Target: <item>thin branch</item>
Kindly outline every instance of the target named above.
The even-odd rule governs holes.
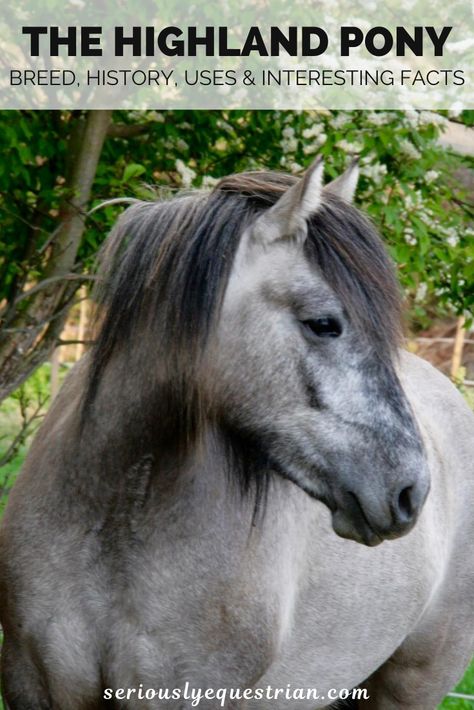
[[[149,132],[151,127],[149,124],[135,124],[111,123],[107,131],[107,137],[118,138],[130,138],[145,134]]]
[[[50,326],[55,321],[59,319],[69,311],[71,307],[80,303],[81,299],[72,300],[74,297],[74,291],[72,295],[68,296],[59,310],[57,310],[52,314],[34,323],[34,328],[40,330],[46,326]],[[2,333],[31,333],[31,323],[30,325],[22,327],[2,328]]]
[[[26,219],[21,215],[9,209],[3,204],[0,207],[0,211],[4,212],[9,215],[20,221],[33,231],[40,232],[47,232],[47,230],[40,226],[33,223]],[[8,194],[0,190],[0,196],[5,196],[7,198]]]
[[[57,235],[60,231],[62,224],[61,226],[61,222],[50,234],[48,238],[42,246],[38,249],[38,253],[39,255],[43,254],[54,241]]]
[[[54,283],[62,281],[96,281],[97,277],[93,275],[79,274],[72,274],[53,276],[45,279],[22,294],[14,301],[13,306],[17,305],[20,302],[29,298],[36,293]]]
[[[5,453],[0,460],[0,468],[9,463],[16,454],[21,445],[24,443],[32,425],[36,420],[42,417],[41,411],[47,402],[49,398],[38,398],[38,404],[32,414],[28,416],[27,411],[27,403],[22,396],[19,401],[21,415],[22,419],[20,430],[16,435]],[[8,487],[8,477],[4,484],[0,489],[0,497],[3,495]]]
[[[472,214],[474,210],[474,202],[467,201],[457,197],[452,197],[452,201],[467,212],[468,214]]]
[[[92,345],[96,342],[93,340],[85,340],[77,339],[65,340],[59,339],[56,344],[58,347],[60,346],[75,345],[79,344],[84,345]]]

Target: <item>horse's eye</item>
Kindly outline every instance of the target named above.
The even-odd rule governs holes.
[[[303,324],[316,336],[324,338],[332,338],[339,337],[342,332],[342,325],[336,318],[330,317],[321,317],[319,318],[303,321]]]

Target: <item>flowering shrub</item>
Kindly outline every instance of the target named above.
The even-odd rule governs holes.
[[[147,198],[153,193],[147,185],[164,186],[169,189],[197,187],[211,188],[221,176],[234,172],[265,167],[300,174],[318,153],[324,155],[328,180],[341,173],[355,155],[360,156],[361,176],[356,201],[376,223],[398,265],[399,274],[415,320],[424,323],[431,316],[448,312],[472,312],[474,301],[474,233],[471,222],[473,205],[455,178],[460,168],[470,165],[470,160],[454,155],[439,143],[440,136],[450,120],[473,123],[472,111],[455,116],[428,111],[316,111],[308,112],[258,111],[143,111],[116,111],[114,123],[131,130],[107,137],[94,184],[95,205],[110,197],[129,195]],[[2,158],[0,173],[0,208],[2,215],[2,240],[0,244],[0,300],[5,297],[16,270],[33,267],[24,263],[24,253],[41,253],[54,228],[64,191],[64,164],[67,151],[68,126],[75,118],[68,112],[18,112],[18,121],[12,121],[12,112],[0,113]],[[122,206],[109,206],[90,217],[78,257],[87,268]],[[41,272],[40,256],[33,265]]]
[[[451,117],[428,111],[344,112],[307,113],[285,116],[280,145],[282,152],[280,164],[284,168],[295,172],[308,163],[308,157],[321,152],[326,158],[328,174],[337,176],[353,155],[360,155],[361,176],[357,201],[370,215],[381,231],[398,265],[400,278],[412,307],[412,314],[418,321],[425,322],[429,313],[454,312],[472,312],[474,301],[474,231],[472,227],[472,198],[470,203],[454,176],[462,163],[461,159],[443,148],[439,140]]]

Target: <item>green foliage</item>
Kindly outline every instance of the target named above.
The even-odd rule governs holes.
[[[286,124],[281,145],[284,153],[283,167],[294,170],[307,165],[317,151],[325,156],[329,175],[336,177],[354,154],[360,156],[361,176],[357,200],[380,229],[398,265],[400,279],[411,306],[411,316],[424,323],[430,312],[439,315],[445,312],[471,312],[474,304],[474,232],[471,228],[472,209],[463,190],[453,176],[462,163],[460,158],[442,148],[438,140],[448,120],[435,112],[354,111],[350,112],[328,112],[322,115],[307,113],[284,117]]]
[[[146,172],[145,166],[134,163],[130,163],[125,167],[122,179],[123,184],[130,183],[135,179],[141,175]]]
[[[463,678],[453,691],[462,694],[474,696],[474,661],[472,661]],[[439,707],[439,710],[471,710],[474,706],[474,700],[469,700],[457,698],[447,697]]]
[[[0,404],[0,518],[6,504],[8,493],[17,476],[25,458],[27,449],[33,435],[36,431],[50,403],[50,367],[49,363],[37,369],[33,375],[9,397]]]
[[[464,110],[462,113],[462,121],[465,125],[470,126],[474,126],[474,110]]]
[[[472,312],[474,301],[474,232],[471,227],[472,206],[454,176],[459,167],[471,164],[441,147],[438,140],[449,118],[436,112],[364,111],[288,112],[284,111],[227,111],[114,111],[114,123],[121,129],[106,140],[94,185],[94,205],[113,197],[132,196],[148,199],[153,195],[150,185],[175,188],[195,186],[211,187],[217,179],[231,172],[266,167],[300,173],[319,152],[325,156],[328,176],[333,177],[340,173],[355,154],[359,154],[362,172],[357,200],[380,228],[398,265],[400,278],[409,299],[412,316],[423,324],[431,314]],[[26,111],[20,112],[0,112],[0,145],[3,159],[0,168],[0,211],[3,231],[0,243],[0,299],[9,297],[18,277],[27,272],[29,282],[41,277],[48,241],[57,223],[61,200],[67,197],[65,182],[72,129],[82,119],[81,112]],[[122,207],[110,205],[90,216],[78,256],[85,269],[90,267],[97,250]],[[465,111],[455,119],[472,125],[474,112]]]
[[[26,265],[31,279],[41,272],[40,253],[56,223],[56,214],[61,196],[61,181],[64,175],[65,141],[67,134],[67,122],[59,112],[4,112],[0,113],[0,147],[2,158],[0,165],[0,215],[2,231],[0,242],[0,300],[10,297],[16,280],[21,276]]]

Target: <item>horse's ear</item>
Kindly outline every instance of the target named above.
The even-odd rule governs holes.
[[[325,186],[324,193],[329,193],[341,198],[349,203],[353,201],[359,177],[359,169],[358,158],[355,158],[345,172],[340,176]]]
[[[253,233],[255,238],[267,244],[288,237],[305,239],[307,232],[306,220],[317,211],[321,203],[323,170],[323,160],[319,156],[308,169],[300,180],[289,188],[278,200],[275,204],[258,218],[254,226]]]

